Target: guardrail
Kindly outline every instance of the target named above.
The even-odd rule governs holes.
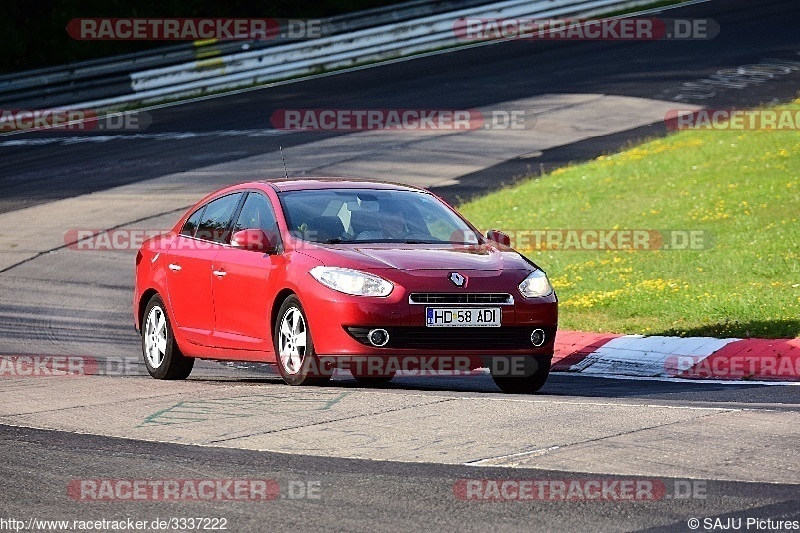
[[[216,43],[219,52],[210,59],[185,58],[187,54],[196,55],[195,47],[184,45],[162,50],[158,55],[143,53],[75,65],[66,74],[62,71],[29,73],[0,79],[0,104],[16,97],[15,103],[33,107],[84,107],[103,108],[199,95],[319,73],[469,43],[459,39],[453,28],[458,18],[525,18],[586,17],[648,4],[653,0],[508,0],[488,4],[480,1],[440,2],[418,1],[327,19],[323,24],[323,37],[299,42]]]
[[[280,45],[279,41],[249,40],[233,40],[229,41],[198,41],[127,54],[10,74],[0,75],[0,105],[11,104],[16,107],[43,108],[70,104],[82,100],[97,99],[134,93],[129,74],[140,70],[183,64],[193,65],[195,61],[224,56],[245,50],[258,50]],[[451,11],[459,7],[467,7],[491,3],[496,0],[413,0],[405,2],[331,17],[322,20],[320,31],[322,37],[336,35],[370,27],[405,21],[427,15]]]

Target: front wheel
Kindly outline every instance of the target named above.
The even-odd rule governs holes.
[[[494,359],[492,362],[491,373],[494,382],[504,393],[519,394],[533,394],[543,387],[549,375],[551,363],[551,358],[525,358],[521,360],[515,357]]]
[[[290,385],[316,385],[323,384],[330,379],[331,373],[325,370],[315,353],[311,334],[306,316],[299,299],[293,295],[285,299],[278,312],[273,337],[278,369],[285,382]]]
[[[164,303],[160,296],[154,295],[148,303],[144,313],[145,321],[142,331],[142,350],[146,367],[149,373],[153,378],[165,380],[181,380],[187,378],[191,372],[194,364],[194,359],[184,356],[177,345]]]

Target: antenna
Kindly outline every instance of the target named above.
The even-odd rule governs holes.
[[[284,168],[285,174],[286,179],[288,179],[288,172],[286,166],[285,160],[282,151],[282,146],[279,146],[280,153]]]

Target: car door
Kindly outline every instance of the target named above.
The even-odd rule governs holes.
[[[283,267],[283,258],[279,253],[273,254],[227,246],[215,255],[212,282],[215,312],[214,345],[222,348],[272,352],[270,324],[269,323],[271,304],[274,298],[275,270]],[[232,230],[231,234],[247,229],[261,229],[269,236],[271,242],[277,243],[279,233],[274,210],[268,198],[261,192],[253,191],[248,193]]]
[[[187,341],[201,345],[209,345],[214,325],[212,278],[213,259],[223,246],[223,242],[229,238],[231,220],[243,193],[234,193],[213,200],[202,206],[191,215],[167,253],[167,285],[174,323]]]

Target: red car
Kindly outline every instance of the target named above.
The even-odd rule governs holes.
[[[443,201],[426,190],[380,182],[316,178],[251,182],[230,187],[209,195],[189,210],[170,233],[146,241],[137,254],[133,310],[137,331],[141,331],[144,360],[152,377],[160,379],[184,379],[190,374],[195,358],[274,363],[287,383],[295,385],[325,382],[337,368],[346,368],[360,381],[373,383],[390,381],[398,370],[449,370],[466,375],[475,368],[489,367],[496,384],[505,392],[533,392],[542,387],[549,373],[557,325],[557,298],[543,270],[509,247],[509,236],[494,230],[484,236]]]

